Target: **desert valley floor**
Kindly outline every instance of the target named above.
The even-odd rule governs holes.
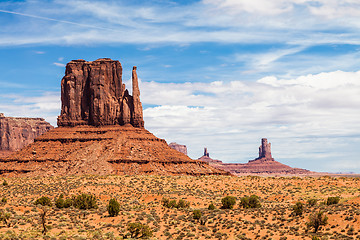
[[[129,236],[128,223],[139,222],[148,225],[153,233],[152,239],[319,239],[360,239],[360,178],[330,177],[259,177],[205,176],[201,177],[187,176],[150,176],[146,175],[130,176],[92,176],[16,178],[1,178],[6,184],[0,186],[1,212],[9,216],[7,223],[0,221],[0,239],[122,239]],[[89,210],[80,210],[74,207],[58,209],[54,203],[61,193],[65,198],[85,192],[96,196],[98,208]],[[315,234],[312,229],[308,229],[309,216],[321,209],[328,218],[328,223]],[[46,217],[47,234],[43,235],[40,215],[44,207],[34,204],[35,200],[42,196],[48,196],[52,201],[52,207],[49,207]],[[239,206],[240,198],[254,194],[260,197],[261,207],[254,209],[244,209]],[[180,209],[163,207],[162,198],[188,201],[191,207]],[[107,206],[111,197],[120,202],[120,212],[118,216],[110,217],[107,210]],[[233,209],[220,209],[221,201],[226,196],[233,196],[238,199]],[[302,216],[294,216],[292,208],[297,201],[304,203],[305,208]],[[330,196],[340,196],[340,203],[328,206],[323,202]],[[202,221],[194,219],[194,209],[202,210]],[[305,203],[310,199],[318,199],[317,204],[311,207]],[[210,203],[215,204],[216,210],[207,210]]]

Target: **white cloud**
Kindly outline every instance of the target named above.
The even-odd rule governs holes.
[[[64,67],[67,65],[63,63],[54,62],[53,64],[59,67]]]
[[[320,162],[326,158],[330,163],[338,158],[347,157],[350,162],[357,161],[356,139],[360,137],[360,112],[356,110],[360,108],[360,72],[347,72],[337,71],[312,75],[302,76],[295,79],[278,79],[274,77],[263,78],[254,83],[249,82],[235,81],[228,83],[222,82],[202,83],[167,84],[152,82],[141,82],[143,104],[153,104],[157,106],[144,109],[146,127],[157,135],[166,139],[170,142],[175,141],[187,145],[191,157],[200,157],[202,148],[207,145],[215,158],[220,158],[225,161],[244,162],[256,156],[257,145],[262,137],[268,137],[275,147],[275,157],[286,163],[301,167],[311,167],[315,170],[321,170],[331,169],[311,163],[311,161]],[[293,158],[302,158],[302,162],[293,162]],[[352,148],[352,155],[347,152]],[[342,142],[347,139],[346,143]]]

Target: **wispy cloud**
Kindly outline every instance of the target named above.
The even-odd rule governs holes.
[[[64,67],[67,65],[63,63],[54,62],[53,64],[56,66],[60,67]]]

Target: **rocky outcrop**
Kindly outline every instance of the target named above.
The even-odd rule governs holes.
[[[48,131],[54,128],[42,118],[29,118],[11,117],[7,117],[2,113],[0,113],[0,151],[4,152],[0,155],[9,155],[9,152],[16,151],[33,142],[35,138]]]
[[[259,157],[256,159],[260,159],[264,158],[268,159],[272,159],[271,150],[271,143],[268,143],[266,138],[262,138],[260,147],[259,148]]]
[[[187,149],[186,145],[177,144],[176,142],[173,142],[169,144],[169,148],[170,146],[171,148],[176,150],[186,155],[187,155]]]
[[[58,118],[58,126],[66,126],[89,125],[95,126],[110,125],[121,125],[130,124],[135,127],[144,127],[143,115],[137,76],[136,67],[133,68],[132,75],[133,96],[131,96],[122,81],[122,67],[119,61],[115,61],[107,58],[103,58],[90,62],[83,60],[73,60],[67,64],[65,74],[61,82],[61,97],[62,105],[61,114]]]
[[[261,146],[259,148],[259,157],[253,160],[249,160],[248,163],[224,163],[219,160],[215,160],[210,158],[206,148],[205,147],[204,155],[198,159],[208,163],[212,166],[219,169],[226,171],[238,176],[245,175],[311,175],[316,173],[305,169],[295,168],[286,165],[274,160],[271,154],[271,144],[267,142],[267,138],[263,138],[261,142]]]
[[[92,174],[100,175],[117,174],[129,174],[186,175],[229,175],[229,173],[212,167],[207,163],[197,160],[192,160],[187,156],[169,147],[165,140],[158,138],[143,128],[144,124],[136,67],[133,68],[132,76],[133,96],[129,95],[121,81],[121,66],[119,62],[108,59],[99,59],[93,62],[86,62],[82,60],[75,60],[67,64],[65,76],[61,83],[61,93],[62,107],[61,114],[58,119],[58,127],[35,139],[34,143],[7,157],[0,159],[0,174],[11,176],[38,176]]]

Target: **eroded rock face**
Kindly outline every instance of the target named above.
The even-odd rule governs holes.
[[[261,144],[259,148],[259,157],[257,159],[265,158],[268,159],[272,159],[271,150],[271,143],[268,143],[266,138],[262,138]]]
[[[33,142],[35,138],[53,128],[51,125],[42,118],[25,118],[11,117],[7,117],[2,113],[0,113],[0,150],[9,152],[16,151]]]
[[[173,142],[169,144],[169,148],[170,146],[171,148],[176,150],[186,155],[187,155],[187,149],[186,145],[177,144],[176,142]]]
[[[61,114],[58,118],[58,126],[66,126],[89,125],[97,126],[106,125],[121,125],[130,124],[135,127],[144,127],[142,108],[140,100],[140,92],[138,86],[138,80],[136,72],[136,67],[133,68],[132,76],[133,92],[133,96],[131,96],[122,81],[122,67],[119,61],[115,61],[107,58],[103,58],[90,62],[83,60],[73,60],[67,64],[65,74],[61,82],[61,97],[62,105]]]

